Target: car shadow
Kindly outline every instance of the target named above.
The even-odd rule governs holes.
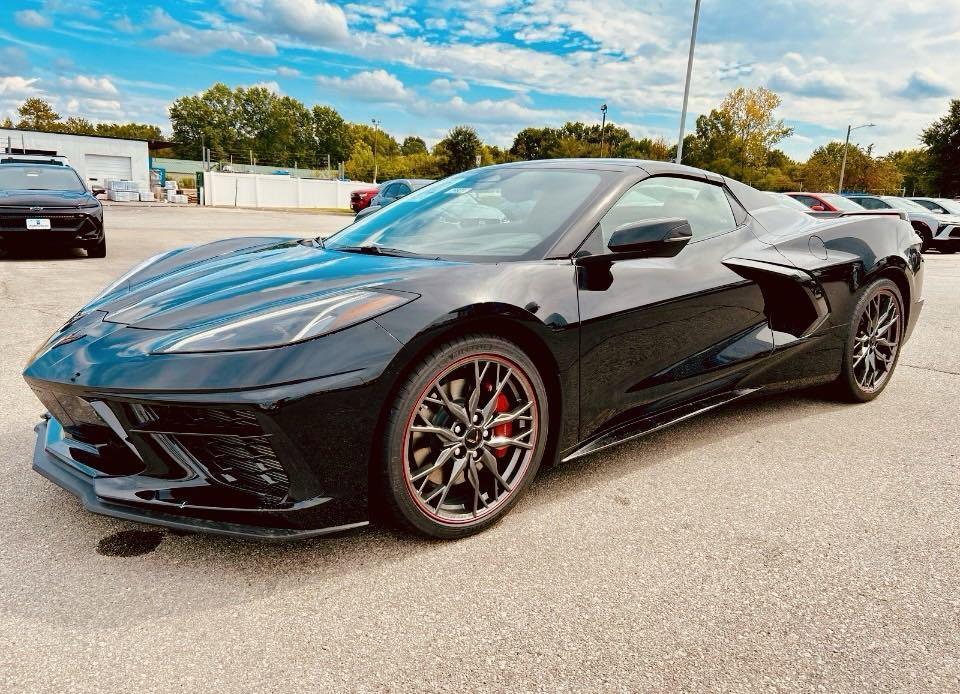
[[[86,251],[75,248],[53,247],[43,247],[39,248],[29,247],[20,248],[14,247],[12,248],[0,248],[0,262],[7,261],[65,260],[87,258]]]
[[[466,555],[477,561],[504,545],[537,541],[545,526],[530,519],[563,512],[571,497],[595,494],[607,482],[668,462],[676,457],[749,432],[758,433],[786,412],[796,420],[823,414],[825,409],[846,406],[814,392],[771,396],[731,406],[697,419],[689,420],[624,445],[543,470],[519,504],[500,522],[480,534],[454,542],[431,540],[378,526],[289,543],[267,543],[200,534],[185,534],[97,516],[86,512],[69,493],[49,485],[34,503],[58,509],[59,522],[71,527],[69,536],[75,546],[78,536],[89,538],[88,549],[72,546],[66,538],[56,536],[41,543],[39,565],[56,565],[64,554],[72,554],[72,570],[33,571],[22,576],[16,601],[0,597],[0,611],[13,612],[28,618],[51,621],[49,604],[55,600],[60,608],[53,620],[65,626],[96,624],[100,627],[118,627],[178,613],[189,613],[194,620],[197,613],[262,600],[265,595],[290,593],[308,584],[321,588],[373,575],[389,575],[404,571],[404,566],[463,561]],[[136,531],[142,531],[146,550],[125,553],[126,545],[109,554],[98,550],[116,540],[137,540]],[[203,600],[183,601],[182,592],[186,586],[193,596],[205,596]],[[93,567],[98,579],[90,582],[82,569]],[[36,532],[51,532],[49,524],[41,523]],[[630,500],[614,499],[627,506]]]

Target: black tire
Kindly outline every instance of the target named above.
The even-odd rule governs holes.
[[[499,337],[480,335],[455,339],[438,347],[413,368],[395,396],[385,425],[383,449],[373,483],[379,486],[388,519],[400,527],[434,538],[451,539],[473,535],[501,519],[522,495],[538,472],[549,437],[549,414],[545,384],[530,358],[517,346]],[[438,399],[445,396],[459,405],[469,420],[470,401],[478,413],[487,402],[497,405],[489,416],[502,412],[497,393],[511,393],[513,413],[527,407],[530,421],[508,425],[522,431],[506,435],[529,444],[529,448],[491,448],[489,444],[505,440],[489,418],[479,424],[462,425]],[[444,436],[413,431],[429,422],[431,426],[444,427]],[[489,372],[496,371],[495,382],[508,384],[490,393]],[[427,477],[423,476],[449,451],[446,462]],[[459,426],[462,432],[459,444],[447,438]],[[441,494],[435,510],[427,496],[432,492]],[[460,396],[455,397],[453,384],[461,384]],[[436,387],[451,378],[442,394]],[[474,389],[480,393],[475,400],[467,400]],[[429,451],[418,464],[417,455],[425,450]],[[444,518],[448,504],[455,508]],[[489,365],[480,372],[480,363]]]
[[[932,239],[932,235],[930,231],[924,229],[920,229],[915,227],[916,233],[921,238],[922,242],[921,249],[921,253],[926,253],[931,249]]]
[[[105,258],[107,250],[105,236],[96,244],[86,248],[87,256],[91,258]]]
[[[899,359],[906,322],[903,299],[899,288],[893,281],[884,278],[875,281],[859,290],[852,313],[843,355],[841,373],[834,384],[835,394],[842,399],[851,402],[868,402],[877,397],[885,388],[891,379]],[[883,350],[883,356],[872,357],[874,364],[882,364],[885,369],[880,382],[871,387],[865,387],[863,382],[867,377],[864,372],[863,360],[860,356],[860,340],[864,339],[863,332],[870,332],[870,316],[866,312],[879,297],[888,297],[895,302],[898,313],[896,328],[896,348],[892,350],[892,358],[887,347],[877,347],[877,342],[867,342],[875,355],[878,349]],[[884,360],[890,358],[889,363]]]

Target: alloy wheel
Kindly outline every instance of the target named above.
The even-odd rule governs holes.
[[[407,489],[422,513],[440,523],[458,525],[472,523],[489,516],[510,499],[519,486],[531,465],[537,446],[539,408],[533,386],[521,368],[505,357],[493,354],[480,354],[461,359],[443,369],[421,393],[407,423],[404,439],[403,470]]]
[[[898,299],[889,289],[882,289],[868,302],[860,317],[855,338],[852,359],[854,376],[860,388],[869,393],[876,391],[882,387],[888,378],[895,363],[902,336],[902,313]]]

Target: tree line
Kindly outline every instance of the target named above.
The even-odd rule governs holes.
[[[279,95],[262,86],[232,88],[219,82],[199,94],[178,98],[169,107],[173,146],[165,155],[200,160],[208,150],[211,162],[223,164],[254,164],[322,170],[343,164],[348,177],[359,180],[385,179],[402,177],[437,178],[481,165],[536,159],[603,156],[675,161],[678,149],[661,138],[634,138],[626,128],[613,124],[569,122],[560,127],[528,127],[517,132],[509,149],[484,143],[470,125],[457,125],[430,149],[423,138],[411,133],[401,141],[374,125],[349,122],[327,104],[309,107],[294,97]],[[727,175],[764,190],[833,190],[837,188],[844,152],[844,144],[836,141],[817,148],[805,163],[793,160],[777,146],[794,132],[776,115],[782,101],[774,91],[761,87],[735,89],[714,109],[698,118],[694,130],[684,140],[683,163]],[[848,145],[845,190],[951,196],[960,194],[960,99],[952,100],[948,113],[920,133],[921,147],[875,156],[873,146]],[[157,125],[94,123],[76,116],[62,119],[46,101],[32,97],[21,106],[16,128],[157,140],[162,136]]]

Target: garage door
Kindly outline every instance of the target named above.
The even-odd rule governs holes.
[[[85,159],[88,182],[104,185],[107,180],[132,180],[132,162],[131,157],[86,154]]]

